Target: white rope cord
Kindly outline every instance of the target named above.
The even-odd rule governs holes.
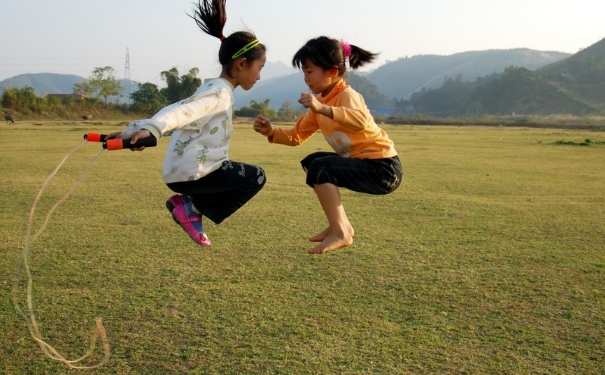
[[[14,306],[25,320],[30,334],[47,356],[52,359],[63,363],[70,368],[75,369],[94,369],[103,365],[108,362],[110,351],[109,345],[104,327],[100,318],[96,318],[96,327],[94,332],[91,337],[91,342],[88,351],[80,358],[73,360],[68,360],[42,339],[34,313],[32,301],[32,276],[28,262],[28,255],[33,245],[38,238],[45,230],[51,215],[58,206],[63,203],[83,180],[93,164],[100,156],[103,150],[91,161],[82,174],[72,187],[48,212],[42,225],[35,234],[31,237],[31,230],[36,206],[44,190],[48,184],[69,157],[84,144],[88,141],[85,140],[67,154],[52,173],[46,179],[38,193],[31,208],[28,222],[26,240],[24,250],[16,264],[12,298]],[[90,356],[94,351],[98,337],[100,337],[104,351],[104,357],[98,364],[91,366],[75,366],[72,364],[77,363]],[[18,300],[18,295],[19,272],[23,266],[27,276],[27,293],[26,297],[27,307],[27,312],[22,309]]]

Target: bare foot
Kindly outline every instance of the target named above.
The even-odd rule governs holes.
[[[346,235],[342,237],[335,234],[329,233],[321,243],[312,249],[308,250],[308,254],[323,254],[335,250],[339,248],[346,247],[350,246],[353,242],[352,236]]]
[[[330,227],[327,227],[325,230],[318,234],[314,236],[309,238],[309,241],[314,242],[322,242],[328,236]],[[347,229],[351,237],[354,237],[354,231],[353,227],[349,224]]]
[[[309,241],[314,242],[322,242],[327,236],[329,232],[329,228],[328,226],[325,230],[318,234],[314,236],[309,238]]]

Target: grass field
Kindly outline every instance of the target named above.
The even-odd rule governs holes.
[[[320,134],[298,148],[269,144],[246,124],[237,124],[232,143],[231,159],[262,165],[269,179],[264,189],[242,209],[219,226],[205,222],[214,246],[201,249],[175,224],[163,204],[171,194],[162,182],[161,168],[166,142],[143,152],[105,151],[67,201],[58,207],[30,254],[33,283],[33,303],[40,329],[47,342],[71,360],[86,353],[96,317],[103,318],[112,352],[108,363],[93,373],[107,374],[605,374],[605,143],[605,132],[466,127],[384,126],[396,143],[404,168],[404,184],[390,196],[370,196],[342,190],[344,206],[357,233],[353,246],[320,256],[307,256],[308,237],[322,231],[327,224],[312,190],[305,185],[299,160],[312,151],[329,149]],[[46,178],[87,131],[106,132],[121,130],[125,123],[30,123],[0,125],[1,186],[0,205],[0,374],[66,374],[75,372],[43,355],[11,301],[14,267],[24,248],[27,219],[35,197]],[[40,227],[48,210],[67,192],[102,147],[91,142],[75,152],[49,184],[37,208],[33,230]],[[85,364],[95,364],[103,357],[100,345]],[[588,139],[590,146],[576,146]]]

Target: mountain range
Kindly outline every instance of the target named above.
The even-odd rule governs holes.
[[[83,82],[87,80],[86,78],[76,75],[50,73],[20,74],[19,75],[0,81],[0,94],[6,88],[14,88],[21,89],[27,86],[34,88],[36,95],[41,96],[49,94],[69,94],[73,93],[74,84]],[[280,62],[267,62],[263,71],[263,77],[269,79],[293,73],[295,69]],[[127,90],[128,84],[130,82],[130,92],[136,91],[138,87],[138,82],[123,79],[119,79],[123,87],[121,94],[122,98],[128,98],[129,94]],[[114,102],[116,98],[112,98],[111,102]]]
[[[399,99],[409,99],[412,94],[423,89],[434,88],[441,86],[447,78],[461,77],[465,80],[471,81],[487,75],[502,73],[506,67],[511,66],[521,67],[532,70],[560,61],[572,55],[567,53],[524,49],[513,49],[509,50],[493,50],[464,52],[446,56],[438,55],[419,55],[411,57],[406,57],[387,63],[368,73],[352,73],[363,77],[383,95],[387,97]],[[295,102],[300,96],[300,92],[309,91],[303,80],[302,73],[298,72],[286,76],[269,79],[262,79],[250,90],[246,92],[238,91],[235,95],[237,106],[247,105],[253,100],[260,102],[270,98],[270,107],[278,109],[285,100]]]
[[[501,74],[484,77],[471,82],[458,79],[449,79],[439,88],[422,90],[413,94],[410,103],[415,112],[434,117],[452,117],[484,115],[543,115],[568,114],[577,116],[598,115],[605,113],[605,38],[598,42],[565,59],[533,70],[510,66]]]
[[[402,58],[387,63],[370,72],[350,72],[348,80],[351,85],[363,94],[370,108],[383,106],[396,100],[407,101],[425,94],[437,95],[439,90],[447,83],[454,81],[470,85],[465,90],[478,90],[477,86],[482,86],[483,94],[490,93],[493,97],[495,90],[486,85],[502,84],[501,79],[508,67],[515,67],[532,72],[539,72],[540,80],[549,77],[549,85],[541,81],[541,86],[548,86],[551,91],[550,97],[557,97],[559,103],[564,92],[575,101],[586,104],[584,111],[597,108],[593,103],[605,100],[605,91],[601,85],[594,82],[605,82],[605,42],[602,41],[573,55],[554,51],[540,51],[528,49],[492,50],[464,52],[446,56],[438,55],[420,55]],[[296,102],[301,92],[308,91],[300,72],[281,62],[267,62],[261,73],[261,80],[249,91],[235,90],[236,109],[248,105],[252,101],[262,102],[269,99],[272,109],[278,109],[284,101]],[[78,76],[47,73],[21,75],[0,81],[0,91],[6,87],[21,88],[27,86],[33,87],[38,95],[53,93],[72,93],[74,84],[87,80]],[[511,96],[538,95],[539,88],[534,87],[524,92],[507,91]],[[137,83],[131,81],[131,91],[135,91]],[[535,97],[531,97],[529,101],[540,101]],[[486,109],[490,106],[483,104]]]
[[[496,73],[502,73],[504,69],[510,66],[522,67],[530,70],[534,70],[544,66],[568,58],[570,54],[549,51],[545,52],[526,49],[512,49],[508,50],[495,50],[464,52],[448,56],[428,55],[421,55],[402,58],[380,67],[366,76],[368,79],[377,86],[382,93],[388,96],[396,98],[408,98],[415,92],[425,89],[440,87],[447,78],[454,78],[460,75],[464,80],[471,81]]]

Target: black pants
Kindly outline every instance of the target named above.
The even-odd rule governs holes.
[[[202,178],[197,180],[172,183],[167,184],[168,188],[177,193],[190,196],[194,205],[202,215],[219,224],[240,208],[262,189],[266,181],[265,173],[263,169],[257,166],[233,161],[225,161],[219,169]]]
[[[353,191],[377,195],[382,195],[390,193],[397,189],[401,183],[403,171],[398,156],[380,159],[357,159],[342,157],[335,153],[329,152],[315,152],[301,161],[302,168],[307,170],[306,184],[312,187],[317,184],[331,183],[339,187],[343,187]]]

